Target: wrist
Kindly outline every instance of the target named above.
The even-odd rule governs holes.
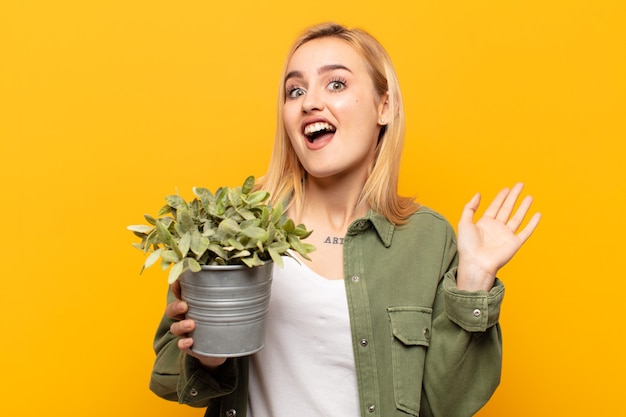
[[[473,292],[482,290],[488,292],[492,289],[497,273],[488,271],[476,265],[470,263],[460,262],[457,271],[457,288],[461,290]]]

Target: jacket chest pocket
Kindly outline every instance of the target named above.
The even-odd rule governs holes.
[[[425,355],[429,344],[432,319],[432,308],[409,306],[387,307],[389,316],[392,336],[392,355],[394,396],[397,408],[405,412],[415,416],[419,415]]]

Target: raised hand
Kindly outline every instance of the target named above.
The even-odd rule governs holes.
[[[523,187],[523,183],[518,183],[511,189],[504,189],[496,196],[483,215],[475,224],[474,217],[480,203],[480,194],[476,194],[465,206],[458,227],[458,240],[459,262],[457,277],[457,285],[459,289],[471,291],[482,290],[488,291],[492,288],[498,270],[508,262],[531,235],[537,226],[541,217],[540,213],[535,213],[522,230],[518,232],[532,204],[532,197],[528,196],[522,200],[517,210],[513,213],[514,207],[519,197]]]

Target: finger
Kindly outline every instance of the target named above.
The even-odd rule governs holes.
[[[467,223],[473,223],[474,215],[479,206],[481,197],[479,193],[476,193],[472,198],[464,207],[461,217],[460,221]]]
[[[170,318],[179,320],[184,319],[186,314],[188,310],[188,306],[186,302],[178,300],[180,301],[175,301],[171,303],[166,306],[166,313],[165,311],[166,316]]]
[[[181,292],[180,282],[177,280],[173,282],[170,287],[173,294],[174,294],[176,298],[180,300],[182,299]]]
[[[507,223],[512,213],[513,213],[514,207],[520,195],[523,188],[523,183],[516,183],[510,191],[506,197],[496,217],[496,219],[504,223]]]
[[[522,201],[518,209],[517,210],[507,223],[507,226],[514,232],[518,230],[527,214],[534,199],[530,196],[526,196]]]
[[[538,225],[541,219],[541,213],[535,213],[531,218],[526,226],[517,236],[521,239],[522,243],[526,241],[532,234]]]
[[[182,320],[172,324],[170,327],[170,331],[174,336],[181,337],[186,335],[195,329],[195,322],[192,320]]]
[[[193,339],[191,338],[187,338],[183,337],[178,340],[177,345],[179,349],[180,350],[188,354],[191,354],[191,349],[193,345]]]
[[[507,187],[499,192],[491,203],[486,210],[483,216],[495,219],[499,212],[502,205],[507,197],[510,191]]]

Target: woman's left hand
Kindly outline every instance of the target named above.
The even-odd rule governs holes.
[[[537,226],[541,217],[540,213],[535,213],[524,228],[517,233],[525,218],[532,203],[532,197],[528,196],[524,198],[515,212],[513,210],[523,188],[523,183],[518,183],[511,190],[505,189],[498,194],[480,219],[475,224],[473,218],[480,203],[480,194],[476,194],[465,206],[458,227],[458,241],[459,263],[457,278],[457,285],[459,289],[470,291],[483,290],[488,291],[492,288],[498,270],[508,262],[531,235]]]

